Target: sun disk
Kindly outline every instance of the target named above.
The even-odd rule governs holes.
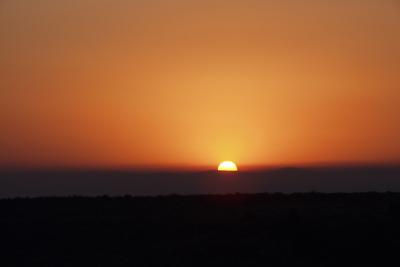
[[[224,161],[220,163],[218,167],[218,171],[233,171],[233,172],[238,170],[236,164],[234,162],[230,161]]]

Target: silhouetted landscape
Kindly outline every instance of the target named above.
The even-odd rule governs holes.
[[[141,197],[124,196],[118,197],[73,197],[21,198],[0,200],[1,266],[366,266],[387,266],[392,261],[397,262],[400,237],[400,193],[371,193],[337,193],[333,194],[309,193],[284,194],[280,193],[210,195]]]
[[[380,265],[395,259],[400,240],[400,193],[392,193],[387,191],[400,191],[400,167],[328,167],[322,168],[282,168],[232,173],[224,173],[212,171],[198,172],[167,172],[56,170],[2,170],[0,178],[0,225],[2,241],[2,266],[292,266]]]

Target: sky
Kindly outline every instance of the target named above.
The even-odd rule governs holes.
[[[233,160],[240,166],[302,165],[312,164],[400,164],[400,2],[396,0],[349,0],[345,1],[307,0],[292,1],[286,0],[135,0],[0,0],[0,167],[108,167],[157,168],[200,168],[217,165],[221,160]]]

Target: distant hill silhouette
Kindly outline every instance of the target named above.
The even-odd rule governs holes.
[[[86,196],[109,195],[122,195],[126,194],[137,195],[199,194],[219,194],[240,192],[244,193],[279,192],[289,193],[296,192],[337,192],[400,191],[400,167],[333,167],[329,168],[285,168],[251,171],[240,171],[234,174],[230,173],[219,173],[215,171],[191,172],[155,172],[112,170],[44,170],[29,171],[17,170],[0,170],[0,198],[26,196],[61,196],[82,195]]]

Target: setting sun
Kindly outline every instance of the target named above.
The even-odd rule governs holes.
[[[234,162],[230,161],[224,161],[220,163],[218,167],[218,171],[236,171],[238,170],[236,164]]]

